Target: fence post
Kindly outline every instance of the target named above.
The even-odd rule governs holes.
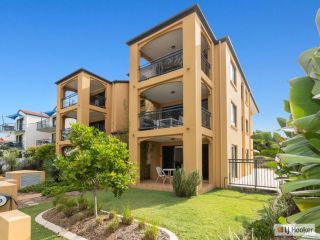
[[[254,159],[254,187],[256,191],[257,185],[257,159]]]

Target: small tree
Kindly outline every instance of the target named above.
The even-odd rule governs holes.
[[[9,150],[5,150],[3,154],[3,158],[7,166],[9,166],[10,171],[13,171],[15,169],[17,162],[16,158],[17,160],[19,153],[17,150],[11,149]]]
[[[114,137],[99,131],[95,128],[79,124],[73,124],[71,127],[70,140],[74,147],[74,148],[67,157],[58,156],[54,163],[60,170],[64,179],[80,183],[86,187],[92,189],[94,198],[94,210],[96,218],[97,216],[97,189],[101,187],[112,189],[115,197],[120,197],[123,192],[129,188],[127,187],[135,181],[135,171],[133,163],[128,160],[129,154],[125,143]]]

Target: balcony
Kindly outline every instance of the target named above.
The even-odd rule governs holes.
[[[183,53],[182,49],[175,52],[169,54],[165,56],[150,62],[149,64],[140,67],[139,72],[140,70],[140,81],[143,81],[153,77],[161,75],[169,72],[174,71],[183,67]]]
[[[105,97],[100,95],[97,95],[90,97],[90,105],[93,105],[98,107],[105,108]]]
[[[15,131],[18,132],[24,132],[25,130],[25,125],[23,124],[17,124],[15,127]]]
[[[164,109],[166,110],[163,109],[155,111],[145,112],[140,113],[139,117],[140,121],[140,130],[146,130],[155,129],[166,128],[175,127],[183,125],[183,107],[178,107],[180,108]],[[202,122],[202,127],[204,127],[210,129],[211,127],[211,113],[207,110],[203,108],[202,109],[202,114],[201,118]]]
[[[211,119],[211,113],[207,110],[203,108],[202,109],[202,127],[206,128],[211,129],[211,123],[210,125]]]
[[[51,144],[56,143],[51,139],[39,139],[41,140],[36,140],[36,146],[38,146],[46,144]]]
[[[183,107],[178,107],[180,108],[164,109],[159,110],[155,111],[145,112],[140,113],[139,117],[140,119],[140,130],[156,129],[163,128],[175,127],[183,125]]]
[[[78,95],[79,94],[75,93],[70,95],[62,99],[62,108],[66,108],[74,105],[77,104],[78,100]]]
[[[61,139],[62,141],[67,140],[69,139],[70,131],[71,133],[71,128],[66,128],[68,129],[61,130]]]
[[[43,120],[38,122],[37,123],[37,131],[44,132],[52,133],[55,132],[55,128],[56,128],[55,122],[53,122],[49,120]]]
[[[210,70],[211,66],[206,55],[202,54],[201,55],[201,68],[204,73],[209,77],[210,77]]]
[[[3,124],[1,125],[0,126],[0,132],[8,132],[15,131],[15,125],[13,124]]]
[[[23,143],[21,142],[5,142],[4,145],[10,148],[14,148],[21,149],[23,148]]]

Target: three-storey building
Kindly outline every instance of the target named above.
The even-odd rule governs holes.
[[[129,146],[131,159],[140,167],[140,180],[157,178],[156,166],[172,169],[182,167],[188,172],[197,170],[203,178],[203,184],[198,189],[205,191],[214,187],[226,187],[228,175],[228,158],[251,158],[253,145],[250,137],[252,130],[252,115],[259,112],[229,37],[217,39],[213,33],[198,5],[195,5],[139,35],[128,42],[130,49],[129,115]],[[239,170],[235,168],[229,169],[234,175],[239,174]]]

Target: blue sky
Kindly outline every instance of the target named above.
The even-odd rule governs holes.
[[[125,42],[131,38],[195,3],[195,1],[181,1],[163,0],[159,2],[145,1],[129,1],[67,0],[26,1],[0,0],[0,7],[0,110],[0,116],[10,114],[21,108],[37,111],[51,110],[56,104],[56,90],[55,81],[77,69],[83,67],[110,80],[127,78],[129,62],[129,50]],[[289,79],[304,74],[296,61],[301,51],[319,45],[319,38],[315,25],[315,15],[320,2],[315,0],[291,0],[247,1],[198,1],[215,34],[219,38],[226,35],[230,36],[261,112],[254,120],[254,129],[273,130],[278,128],[276,116],[286,116],[282,107],[282,100],[288,97]]]

